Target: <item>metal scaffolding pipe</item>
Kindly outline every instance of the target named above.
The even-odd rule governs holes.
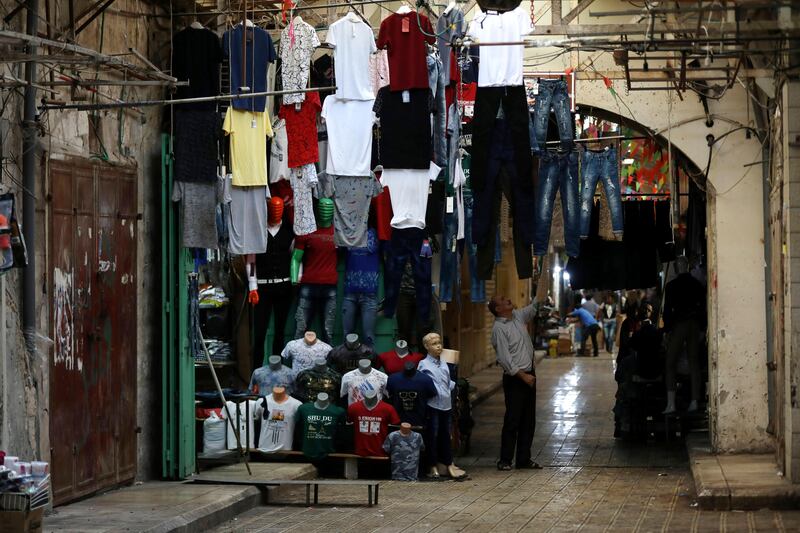
[[[28,352],[31,356],[35,356],[36,304],[36,252],[37,254],[35,215],[35,202],[37,155],[37,120],[36,99],[37,61],[31,60],[26,63],[24,102],[22,157],[23,200],[22,204],[23,234],[28,251],[28,262],[23,275],[23,309],[22,318],[23,332]],[[38,0],[27,0],[27,34],[35,38],[38,31]],[[28,53],[34,58],[37,54],[37,43],[33,40],[28,43]]]

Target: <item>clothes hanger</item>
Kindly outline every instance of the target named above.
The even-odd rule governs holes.
[[[397,14],[401,14],[402,15],[410,13],[412,11],[408,4],[404,2],[396,12]]]
[[[446,7],[443,13],[446,15],[449,14],[452,10],[456,8],[456,4],[455,0],[451,0],[451,1]]]
[[[194,29],[204,29],[204,26],[199,22],[195,20],[195,21],[190,24],[190,27]]]

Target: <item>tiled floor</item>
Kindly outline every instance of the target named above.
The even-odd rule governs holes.
[[[503,410],[503,394],[497,394],[475,410],[476,423],[470,454],[456,462],[469,471],[470,479],[460,482],[382,482],[380,506],[365,508],[363,490],[347,488],[320,490],[320,501],[330,504],[311,508],[302,505],[304,490],[288,491],[282,496],[289,505],[262,507],[243,514],[216,531],[270,532],[275,531],[519,531],[800,531],[800,511],[715,512],[698,510],[694,504],[692,484],[682,444],[627,445],[613,440],[613,420],[610,410],[614,400],[613,362],[608,357],[546,360],[538,368],[537,428],[534,449],[535,458],[546,467],[540,471],[498,472],[495,468]]]

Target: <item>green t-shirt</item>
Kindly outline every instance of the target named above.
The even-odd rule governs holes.
[[[301,423],[302,430],[302,451],[305,456],[311,459],[322,459],[335,450],[334,444],[337,430],[344,418],[345,412],[342,408],[331,404],[325,409],[318,409],[312,401],[299,407],[297,415]]]

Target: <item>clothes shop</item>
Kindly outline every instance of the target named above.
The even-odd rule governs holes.
[[[577,102],[583,83],[572,69],[542,72],[528,62],[523,41],[534,29],[533,11],[508,2],[474,9],[467,15],[457,3],[383,10],[378,24],[353,5],[323,25],[292,4],[267,22],[245,12],[212,30],[190,19],[173,22],[172,75],[191,84],[177,88],[162,141],[163,373],[164,413],[163,475],[176,479],[227,461],[307,461],[329,476],[364,476],[411,480],[423,477],[464,478],[456,456],[471,432],[469,376],[495,363],[486,332],[493,322],[486,301],[499,292],[544,302],[532,333],[536,346],[553,357],[592,354],[586,340],[619,354],[619,436],[653,436],[641,398],[663,409],[668,394],[674,411],[704,401],[700,330],[684,325],[686,312],[705,314],[705,292],[698,305],[678,301],[681,317],[671,317],[685,332],[683,345],[665,351],[677,370],[663,377],[651,355],[663,352],[647,325],[664,319],[664,287],[675,277],[678,262],[705,281],[705,197],[695,169],[670,142],[638,125]],[[688,351],[692,371],[682,371]]]

